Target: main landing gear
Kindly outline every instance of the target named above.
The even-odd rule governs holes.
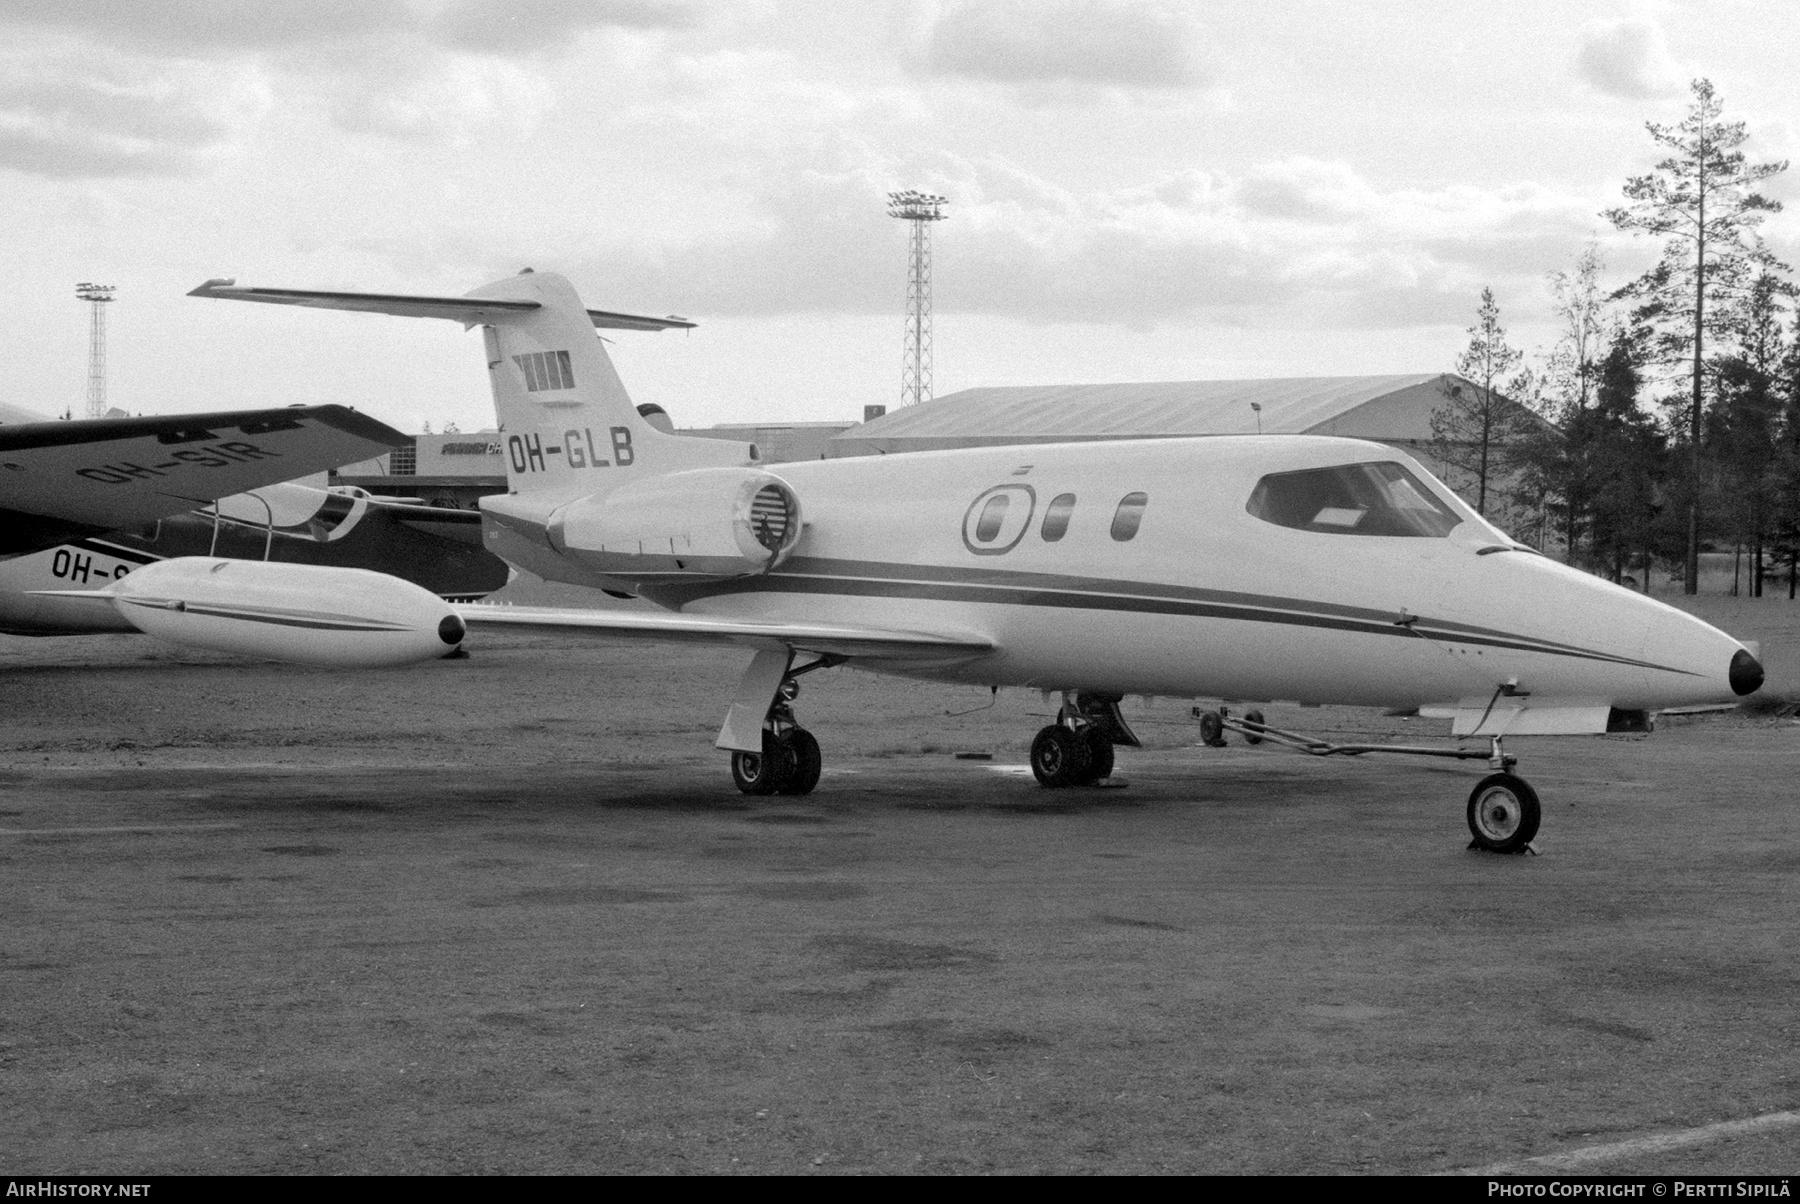
[[[823,766],[819,742],[796,721],[792,705],[801,690],[797,678],[804,673],[842,663],[842,657],[823,656],[795,669],[791,652],[764,651],[756,655],[740,683],[737,694],[716,744],[731,751],[731,771],[738,790],[749,795],[807,795],[817,786]]]
[[[1118,710],[1119,697],[1067,691],[1055,723],[1040,730],[1033,741],[1029,760],[1035,777],[1046,789],[1091,785],[1112,775],[1115,759],[1114,750],[1117,743],[1136,748],[1140,744]]]
[[[790,677],[783,680],[777,700],[771,707],[762,732],[762,747],[759,752],[735,751],[730,755],[733,780],[740,791],[750,795],[806,795],[816,787],[822,770],[822,754],[817,740],[795,720],[790,703],[799,695],[799,683]]]
[[[1535,789],[1511,771],[1518,759],[1504,751],[1501,735],[1490,736],[1490,750],[1381,744],[1336,744],[1267,726],[1260,712],[1251,711],[1241,718],[1231,716],[1224,707],[1215,711],[1195,712],[1200,719],[1203,742],[1223,746],[1226,729],[1240,733],[1250,745],[1268,740],[1318,756],[1341,755],[1352,756],[1372,752],[1487,760],[1492,772],[1478,782],[1467,800],[1466,818],[1473,837],[1469,848],[1504,854],[1534,852],[1531,845],[1541,823],[1541,805]]]

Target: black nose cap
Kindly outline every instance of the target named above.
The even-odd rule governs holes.
[[[1728,678],[1731,687],[1737,696],[1744,696],[1752,693],[1761,687],[1765,679],[1764,671],[1757,659],[1746,650],[1738,650],[1731,659]]]
[[[438,627],[439,638],[447,645],[455,645],[461,642],[466,633],[465,624],[458,615],[448,615],[443,618]],[[1732,671],[1734,688],[1736,681],[1737,663],[1734,659]],[[1758,667],[1756,680],[1761,681],[1761,672]]]

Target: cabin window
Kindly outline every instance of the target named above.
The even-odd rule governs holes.
[[[1055,542],[1061,540],[1066,533],[1077,496],[1072,493],[1064,493],[1053,498],[1048,505],[1041,529],[1041,537],[1047,542]]]
[[[1401,463],[1375,462],[1271,474],[1259,480],[1246,506],[1248,513],[1267,522],[1294,529],[1337,534],[1442,538],[1463,520]]]
[[[999,533],[1009,507],[1009,497],[1006,492],[995,494],[989,498],[982,511],[978,520],[975,532],[975,541],[983,543],[992,543]]]
[[[1137,535],[1147,500],[1147,494],[1143,492],[1134,492],[1126,495],[1120,502],[1114,516],[1111,527],[1111,538],[1116,541],[1129,541]]]

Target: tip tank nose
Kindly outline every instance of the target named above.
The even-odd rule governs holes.
[[[1740,649],[1731,658],[1728,674],[1728,680],[1733,692],[1739,696],[1745,696],[1759,689],[1765,680],[1764,670],[1758,660],[1747,650]]]

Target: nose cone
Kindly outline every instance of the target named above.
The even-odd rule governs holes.
[[[1748,651],[1739,649],[1730,660],[1728,679],[1730,685],[1735,694],[1742,696],[1750,694],[1760,688],[1765,679],[1763,668],[1755,657]]]

